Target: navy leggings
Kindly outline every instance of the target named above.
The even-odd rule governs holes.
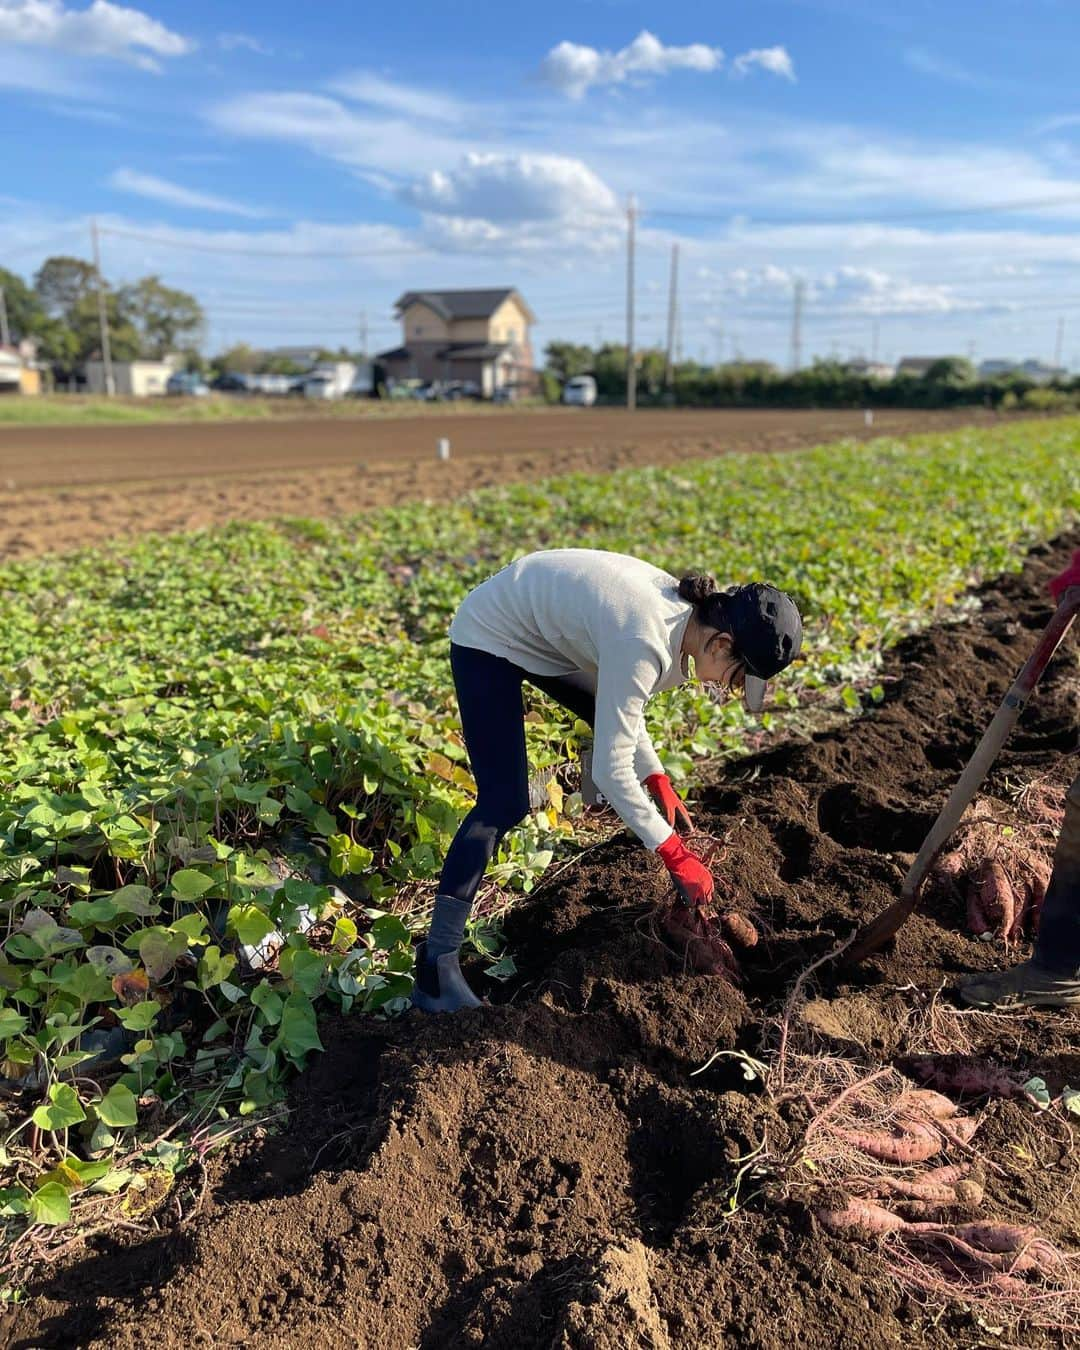
[[[500,838],[529,813],[529,797],[522,686],[526,681],[545,692],[592,727],[595,720],[595,696],[586,677],[533,675],[503,657],[451,643],[450,660],[472,773],[477,787],[477,802],[462,822],[446,855],[438,892],[471,903]]]

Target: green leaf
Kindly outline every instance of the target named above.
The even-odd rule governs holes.
[[[146,930],[140,937],[138,943],[139,954],[151,980],[155,982],[162,980],[172,969],[178,959],[187,949],[187,939],[185,935],[171,933],[164,929],[156,928]]]
[[[228,930],[235,935],[240,942],[247,946],[257,946],[267,937],[276,931],[275,925],[265,912],[253,903],[232,905],[228,914]]]
[[[71,904],[68,909],[68,916],[73,924],[79,927],[94,927],[110,923],[117,917],[118,911],[111,897],[102,897],[92,901],[78,901]]]
[[[134,1032],[142,1032],[148,1030],[153,1024],[161,1010],[160,1004],[153,998],[128,1007],[116,1006],[114,1012],[125,1029]]]
[[[56,1181],[46,1183],[33,1193],[30,1198],[30,1211],[33,1222],[45,1225],[56,1226],[68,1223],[71,1216],[71,1204],[68,1190]]]
[[[336,920],[331,938],[331,945],[339,951],[347,951],[355,944],[358,934],[357,926],[354,921],[346,916],[340,916]]]
[[[1080,1116],[1080,1090],[1065,1086],[1062,1093],[1062,1103],[1064,1107],[1069,1113]]]
[[[280,1022],[284,1003],[282,996],[271,987],[267,981],[263,980],[252,991],[250,997],[252,1004],[261,1011],[268,1025],[275,1026]]]
[[[173,874],[171,881],[174,895],[179,899],[190,902],[197,901],[215,886],[215,880],[194,869],[182,869]]]
[[[149,887],[134,884],[125,886],[114,892],[108,898],[120,913],[132,914],[144,917],[151,916],[160,912],[160,906],[154,902],[153,893]]]
[[[19,1034],[26,1029],[28,1022],[27,1018],[10,1007],[2,1007],[0,1011],[0,1040],[4,1040]]]
[[[122,1084],[118,1083],[113,1085],[101,1100],[94,1105],[98,1120],[110,1128],[133,1126],[137,1123],[137,1101],[131,1090]]]
[[[279,1032],[276,1039],[283,1047],[287,1056],[297,1065],[301,1065],[308,1051],[324,1049],[318,1034],[315,1011],[311,1001],[306,995],[298,992],[289,995],[283,1006]]]
[[[328,959],[325,955],[302,948],[289,950],[288,957],[282,964],[282,970],[294,987],[312,997],[321,991],[328,972]]]
[[[198,975],[198,983],[200,988],[205,990],[221,984],[229,978],[237,964],[236,956],[229,954],[223,956],[219,947],[210,945],[199,960]]]
[[[59,1131],[79,1123],[87,1118],[77,1092],[69,1084],[55,1083],[49,1089],[49,1102],[36,1108],[32,1114],[33,1121],[39,1128],[52,1131]]]
[[[518,972],[512,955],[508,953],[486,968],[483,973],[488,977],[502,981],[512,979]]]
[[[1036,1076],[1029,1079],[1022,1085],[1022,1089],[1029,1098],[1042,1109],[1047,1109],[1051,1102],[1051,1097],[1044,1078]]]
[[[374,920],[370,931],[376,947],[381,950],[388,951],[399,945],[410,941],[409,931],[403,922],[397,915],[385,914]]]
[[[29,1211],[30,1199],[29,1191],[22,1187],[0,1188],[0,1218],[17,1217],[25,1214]]]

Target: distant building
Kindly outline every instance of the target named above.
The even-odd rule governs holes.
[[[529,330],[536,317],[515,288],[500,289],[407,291],[396,301],[395,310],[402,323],[402,346],[378,354],[377,359],[389,379],[406,379],[445,383],[459,382],[475,386],[484,397],[510,397],[536,389],[537,381]]]
[[[898,376],[908,376],[921,377],[925,375],[929,369],[939,361],[949,359],[944,357],[906,357],[901,359],[894,373]]]
[[[1064,368],[1053,366],[1034,359],[1030,359],[1023,362],[1018,368],[1018,372],[1026,378],[1040,384],[1049,383],[1056,380],[1064,380],[1069,378],[1069,372]]]
[[[132,397],[147,397],[165,395],[168,378],[183,364],[183,357],[172,354],[161,360],[138,360],[127,362],[111,362],[115,394]],[[84,368],[87,393],[102,394],[107,393],[104,363],[100,360],[87,360]]]
[[[270,358],[289,361],[303,370],[312,370],[318,362],[322,347],[310,346],[282,346],[261,351],[258,355],[263,358]]]
[[[41,392],[41,371],[36,359],[36,344],[31,340],[25,339],[17,345],[0,346],[0,396],[15,394],[36,395]]]
[[[978,370],[979,378],[986,380],[991,380],[1006,375],[1012,374],[1018,370],[1018,364],[1015,360],[1003,359],[987,359],[980,363]]]
[[[866,378],[886,380],[892,379],[896,373],[896,368],[887,363],[861,358],[857,358],[846,363],[846,368],[851,374]]]
[[[1068,379],[1070,375],[1067,369],[1053,366],[1035,359],[1031,359],[1021,362],[1009,359],[991,359],[982,362],[979,368],[979,376],[984,379],[991,379],[1011,375],[1039,384]]]

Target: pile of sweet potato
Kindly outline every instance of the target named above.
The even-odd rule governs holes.
[[[849,1178],[845,1183],[846,1203],[836,1204],[834,1196],[814,1209],[817,1220],[829,1233],[855,1241],[887,1236],[920,1264],[934,1268],[949,1282],[986,1287],[1015,1296],[1027,1287],[1020,1279],[1070,1281],[1076,1258],[1059,1250],[1034,1227],[971,1217],[983,1202],[983,1186],[971,1176],[972,1164],[968,1161],[901,1176],[871,1171],[864,1178]],[[826,1126],[871,1161],[913,1166],[933,1158],[951,1142],[965,1148],[977,1129],[978,1121],[960,1114],[954,1103],[934,1090],[912,1089],[899,1097],[892,1129],[867,1131]]]
[[[1014,808],[987,798],[976,799],[947,849],[936,862],[927,881],[928,893],[959,897],[965,904],[968,928],[976,936],[995,935],[1009,945],[1037,932],[1042,905],[1051,874],[1054,840],[1062,817],[1063,805],[1060,789],[1043,787],[1026,795]]]

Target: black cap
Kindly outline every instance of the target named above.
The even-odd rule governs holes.
[[[724,619],[733,639],[736,652],[746,671],[744,700],[749,710],[757,712],[763,707],[767,681],[788,666],[799,654],[802,638],[802,620],[795,602],[785,593],[766,583],[754,582],[732,589],[724,594]]]

